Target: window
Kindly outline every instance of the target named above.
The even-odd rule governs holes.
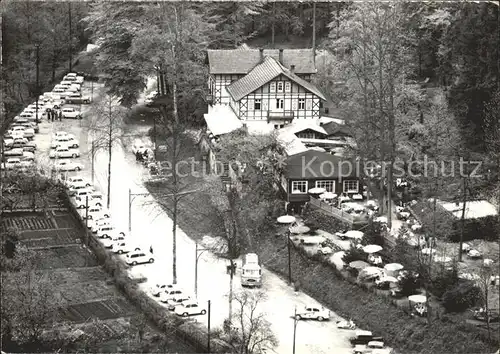
[[[291,82],[287,81],[286,83],[285,81],[285,92],[291,92]]]
[[[282,81],[278,81],[277,86],[277,92],[283,92],[284,90],[284,82]]]
[[[299,98],[298,103],[298,109],[300,110],[304,110],[305,108],[305,99],[303,98]]]
[[[307,193],[307,181],[292,181],[292,194],[296,194]]]
[[[315,187],[320,188],[325,188],[327,192],[335,192],[335,181],[333,180],[323,180],[319,181],[316,181],[315,183]]]
[[[343,192],[346,193],[358,193],[359,189],[359,182],[356,180],[347,180],[343,182]]]
[[[298,138],[305,139],[315,139],[316,137],[314,132],[301,132],[297,134]]]
[[[276,102],[276,108],[279,109],[283,109],[284,107],[284,99],[277,99]]]
[[[311,110],[312,108],[312,101],[311,99],[307,99],[306,102],[306,108],[307,110]]]
[[[261,99],[255,99],[254,108],[254,110],[261,110]]]
[[[278,125],[280,124],[275,124],[274,127],[274,129],[280,129],[284,127],[284,124]]]
[[[270,92],[276,92],[276,82],[271,82],[270,85]]]

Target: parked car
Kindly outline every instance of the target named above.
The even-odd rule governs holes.
[[[24,150],[21,148],[11,148],[13,149],[5,150],[3,153],[5,157],[8,157],[23,156]]]
[[[152,295],[157,297],[160,296],[161,292],[163,292],[170,289],[174,289],[174,285],[170,284],[162,283],[157,283],[150,287],[149,291]]]
[[[107,218],[103,216],[98,217],[100,218],[94,218],[90,226],[93,233],[97,233],[97,232],[101,226],[102,227],[105,225],[111,225],[111,218]]]
[[[23,137],[27,139],[31,139],[34,138],[35,134],[35,130],[31,128],[27,128],[23,126],[15,124],[8,132],[11,136],[18,135]]]
[[[359,344],[355,345],[353,349],[353,354],[371,354],[376,350],[384,349],[384,343],[380,341],[371,341],[366,344],[367,345]]]
[[[20,118],[21,121],[15,122],[16,125],[22,126],[26,128],[33,129],[34,132],[37,133],[39,132],[39,126],[33,122],[30,122],[24,119]]]
[[[167,301],[167,306],[168,310],[173,311],[174,311],[176,307],[182,305],[182,304],[192,300],[190,296],[183,294],[176,296]]]
[[[68,194],[71,196],[75,196],[79,191],[84,190],[88,190],[90,186],[86,186],[88,185],[84,182],[75,182],[68,186]]]
[[[5,163],[1,164],[2,170],[13,170],[18,168],[21,167],[21,159],[19,158],[8,158]]]
[[[21,158],[22,161],[33,161],[35,160],[35,156],[34,153],[26,151],[25,152],[24,150],[23,155]]]
[[[88,216],[89,219],[95,219],[99,217],[109,218],[111,217],[111,213],[106,209],[101,207],[94,204],[89,204],[88,209],[84,208],[79,210],[80,214],[84,219]]]
[[[52,140],[57,139],[61,137],[71,137],[75,138],[73,134],[68,133],[64,131],[58,131],[52,134]]]
[[[474,309],[474,317],[476,320],[486,322],[487,320],[487,315],[486,317],[487,312],[482,308],[478,309]],[[500,315],[498,310],[490,309],[488,313],[489,315],[489,321],[492,322],[499,322],[500,320]]]
[[[134,251],[127,254],[126,257],[125,262],[129,265],[135,265],[143,263],[153,263],[154,261],[154,257],[151,253],[140,250],[136,251]]]
[[[73,95],[70,95],[72,96],[66,98],[66,102],[70,104],[90,104],[91,100],[90,97],[86,96],[83,96],[77,97]]]
[[[140,251],[140,247],[134,246],[129,244],[125,241],[120,241],[113,243],[111,247],[111,251],[115,253],[122,254],[131,252]]]
[[[69,107],[65,108],[64,108],[61,110],[63,119],[64,118],[77,119],[82,119],[82,115],[81,112],[73,108]]]
[[[32,152],[36,150],[36,143],[28,141],[24,138],[14,138],[12,143],[7,147],[12,148],[20,148],[24,150],[22,151],[28,151]]]
[[[78,149],[73,149],[63,146],[58,146],[55,150],[51,150],[49,154],[49,158],[76,158],[80,156],[80,153]]]
[[[57,148],[57,146],[65,146],[69,148],[79,148],[79,141],[77,140],[72,136],[67,135],[69,136],[63,136],[52,140],[51,144],[51,148]]]
[[[77,162],[69,161],[56,161],[53,167],[54,172],[55,171],[65,171],[63,172],[70,171],[79,171],[83,169],[84,168],[83,164]]]
[[[164,291],[160,293],[160,301],[164,303],[165,303],[169,302],[167,301],[177,296],[179,296],[183,294],[182,290],[179,289],[175,287],[171,287],[173,288],[169,288]]]
[[[92,198],[92,193],[89,193],[85,196],[78,196],[74,198],[75,206],[78,209],[84,209],[87,207],[87,203],[88,201],[88,206],[96,206],[101,207],[102,205],[100,200]]]
[[[88,187],[90,187],[92,185],[89,181],[82,177],[78,176],[72,176],[68,177],[65,183],[67,187],[71,187],[73,184],[78,183],[83,183]]]
[[[108,224],[100,227],[97,230],[96,236],[99,238],[109,238],[111,234],[112,234],[114,230],[114,226],[110,225],[112,224]]]
[[[112,236],[109,238],[105,239],[101,241],[104,247],[107,248],[112,248],[113,244],[120,242],[125,242],[125,236],[119,234],[117,235]]]
[[[366,345],[370,342],[373,341],[383,342],[383,338],[381,337],[377,337],[373,336],[372,332],[359,330],[358,332],[357,330],[355,336],[350,338],[350,342],[352,346],[359,345]]]
[[[197,302],[193,301],[187,301],[183,302],[179,305],[175,307],[175,313],[180,316],[185,317],[196,315],[204,315],[207,313],[206,309],[200,306]]]
[[[330,317],[330,311],[322,307],[313,305],[307,305],[302,309],[295,314],[295,318],[298,320],[305,319],[314,319],[319,321],[328,320]]]

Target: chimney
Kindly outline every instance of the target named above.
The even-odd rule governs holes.
[[[279,49],[279,61],[283,66],[283,49]]]
[[[264,50],[263,48],[259,48],[260,56],[260,62],[263,62],[264,60]]]
[[[295,73],[295,65],[290,65],[290,71],[291,73]]]

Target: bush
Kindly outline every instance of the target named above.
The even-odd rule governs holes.
[[[338,220],[332,217],[328,216],[317,210],[311,210],[309,207],[304,214],[304,217],[306,225],[312,225],[316,229],[320,229],[333,234],[337,232],[341,231],[345,229],[349,229],[349,225]]]
[[[401,290],[403,296],[409,296],[417,293],[418,289],[421,287],[421,279],[414,274],[413,272],[409,272],[406,276],[401,278],[399,282],[399,286]]]
[[[365,245],[373,244],[377,245],[384,246],[385,239],[384,238],[384,231],[383,227],[381,223],[370,222],[364,232],[364,235],[362,240],[362,244]]]
[[[469,308],[475,306],[481,296],[481,291],[473,282],[469,281],[463,281],[465,282],[460,282],[452,288],[444,293],[442,303],[447,312],[460,312],[464,311]]]
[[[429,291],[436,297],[441,298],[447,291],[452,289],[457,284],[459,280],[456,268],[451,269],[453,270],[444,269],[437,272],[434,277],[432,277]]]
[[[354,261],[366,261],[367,258],[366,253],[364,253],[362,249],[358,249],[355,245],[351,245],[350,249],[346,251],[342,259],[346,264],[348,264]]]

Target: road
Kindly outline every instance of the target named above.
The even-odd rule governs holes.
[[[144,276],[149,280],[140,286],[145,290],[157,282],[172,282],[172,222],[168,216],[147,192],[143,185],[145,169],[135,161],[134,155],[120,144],[116,144],[112,149],[111,203],[110,207],[113,221],[116,227],[126,231],[128,227],[129,203],[129,188],[133,194],[147,193],[143,196],[134,196],[131,205],[131,233],[127,236],[131,242],[147,249],[152,245],[156,263],[135,266],[130,269],[131,276]],[[263,269],[263,290],[267,298],[261,302],[259,309],[271,324],[271,328],[279,341],[279,345],[273,351],[279,354],[292,353],[293,340],[293,310],[307,304],[318,304],[315,300],[300,292],[296,293],[279,277],[266,269]],[[205,305],[211,299],[211,321],[212,329],[221,326],[228,313],[229,276],[226,272],[227,260],[220,259],[206,250],[200,257],[198,268],[198,302]],[[347,338],[353,336],[353,331],[339,330],[334,321],[339,318],[332,311],[332,320],[327,322],[302,321],[298,323],[296,338],[296,353],[336,354],[353,353]],[[38,150],[47,152],[50,139],[46,137],[54,130],[65,130],[74,134],[80,138],[82,158],[78,158],[85,164],[85,170],[79,173],[91,180],[89,150],[87,140],[87,130],[78,121],[64,121],[53,123],[42,122],[37,139]],[[194,294],[195,243],[181,230],[177,228],[177,263],[178,283],[187,293]],[[94,162],[95,167],[94,186],[105,195],[107,190],[108,155],[104,150],[96,154]],[[234,278],[234,292],[242,291],[239,281],[239,268]],[[193,319],[207,325],[207,316],[197,316]],[[82,105],[83,112],[89,111],[89,106]],[[94,84],[94,94],[98,94],[100,90]],[[84,113],[85,120],[89,114]],[[42,161],[44,155],[39,153]]]

